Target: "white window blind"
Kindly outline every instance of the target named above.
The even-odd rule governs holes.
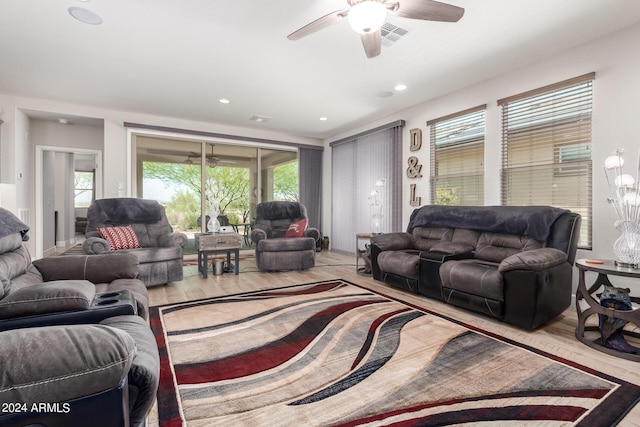
[[[485,127],[485,114],[486,104],[426,122],[430,127],[431,175],[430,179],[431,189],[431,203],[441,205],[484,205],[484,149]]]
[[[590,249],[592,232],[592,172],[591,149],[592,107],[592,84],[596,73],[592,73],[501,100],[497,103],[502,107],[502,205],[548,205],[568,209],[583,216],[579,247]]]

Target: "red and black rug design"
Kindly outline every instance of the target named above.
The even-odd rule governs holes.
[[[329,281],[240,294],[150,308],[151,323],[161,353],[161,375],[158,396],[159,421],[161,426],[293,426],[439,426],[486,422],[490,425],[552,425],[613,426],[640,400],[640,387],[408,304],[341,280]]]

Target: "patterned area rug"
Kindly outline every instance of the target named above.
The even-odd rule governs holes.
[[[489,425],[551,425],[612,426],[640,399],[640,387],[527,347],[341,280],[293,286],[151,308],[151,323],[161,352],[161,375],[158,396],[159,420],[161,426],[254,426],[438,426],[485,422]]]

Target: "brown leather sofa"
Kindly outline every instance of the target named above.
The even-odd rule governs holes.
[[[572,273],[580,227],[581,217],[576,213],[547,206],[520,207],[502,206],[446,206],[428,205],[413,211],[407,232],[382,234],[372,237],[371,253],[373,277],[388,284],[460,307],[478,312],[525,329],[535,329],[562,313],[571,303]]]

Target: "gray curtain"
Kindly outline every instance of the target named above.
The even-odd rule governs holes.
[[[309,220],[308,226],[321,229],[321,216],[322,176],[322,161],[323,151],[316,149],[299,148],[298,156],[299,172],[299,196],[300,202],[306,207]]]
[[[383,195],[383,232],[400,231],[402,219],[402,136],[404,121],[399,121],[331,143],[332,153],[332,216],[331,245],[332,250],[352,254],[356,251],[356,234],[371,232],[371,212],[368,201],[373,190],[377,191],[376,181],[386,180]]]

